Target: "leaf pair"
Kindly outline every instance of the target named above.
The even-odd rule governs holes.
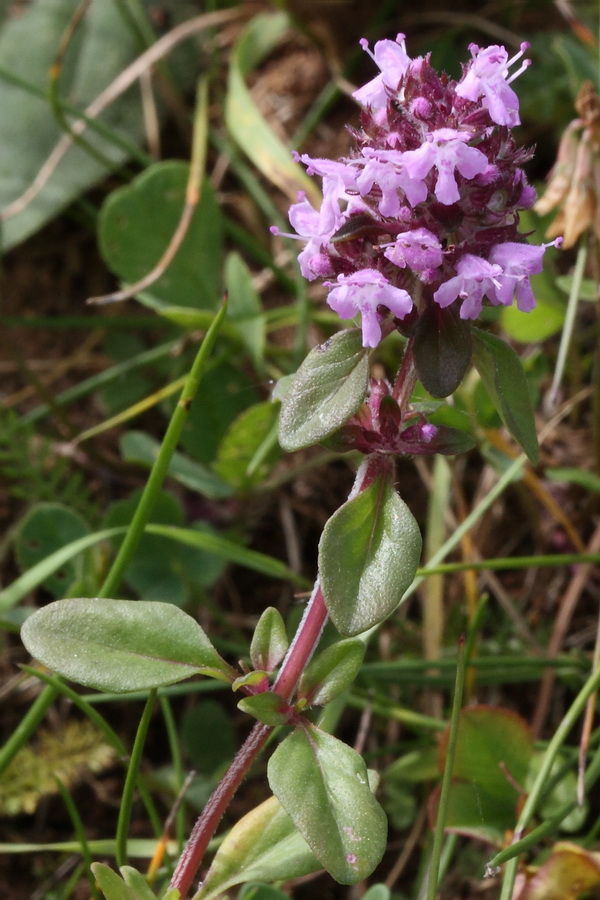
[[[503,422],[533,463],[537,462],[539,452],[535,424],[526,378],[518,355],[504,340],[462,321],[448,310],[434,310],[423,317],[414,342],[414,356],[417,373],[427,391],[435,397],[447,397],[459,386],[472,360]],[[281,386],[279,396],[282,401],[279,429],[279,441],[284,450],[293,451],[330,439],[360,408],[368,389],[369,367],[368,353],[362,346],[360,329],[349,329],[337,333],[329,340],[310,352],[296,374]]]

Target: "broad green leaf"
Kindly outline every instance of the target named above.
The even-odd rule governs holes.
[[[61,548],[88,535],[90,530],[86,521],[78,514],[66,506],[56,503],[40,503],[30,508],[18,525],[15,542],[15,550],[17,562],[22,571],[27,571]],[[64,597],[73,583],[83,575],[83,558],[66,562],[60,569],[48,574],[43,583],[48,590],[57,597]]]
[[[285,13],[277,12],[269,14],[258,14],[253,17],[238,40],[231,56],[227,94],[225,102],[225,122],[230,133],[236,142],[266,178],[281,189],[291,200],[295,201],[299,190],[305,191],[313,204],[318,206],[320,201],[319,192],[315,184],[292,158],[291,149],[285,146],[270,127],[258,109],[243,79],[248,73],[281,39],[289,27],[289,20]]]
[[[265,320],[260,297],[252,282],[252,274],[244,261],[238,253],[233,252],[228,255],[225,265],[225,281],[228,298],[228,317],[234,324],[242,341],[249,353],[257,372],[263,375],[265,366],[264,357],[266,338]]]
[[[254,385],[248,378],[247,372],[243,371],[230,356],[229,360],[209,367],[202,377],[202,389],[190,409],[181,435],[181,446],[191,458],[205,465],[212,464],[216,457],[219,445],[236,418],[245,410],[258,402],[258,394]]]
[[[140,900],[156,900],[156,896],[150,887],[147,880],[141,873],[131,866],[122,866],[120,870],[123,878],[128,887],[132,889]]]
[[[126,884],[122,878],[108,866],[102,863],[92,863],[92,871],[103,893],[106,900],[146,900],[145,896],[140,894],[134,889]]]
[[[534,309],[525,314],[514,305],[502,309],[501,318],[502,327],[511,338],[522,343],[539,343],[560,332],[564,324],[566,308],[565,300],[556,289],[557,281],[548,270],[530,278],[536,302]]]
[[[359,409],[367,390],[369,369],[368,352],[362,345],[362,336],[359,329],[349,329],[337,333],[323,344],[311,350],[298,370],[292,384],[282,399],[279,429],[279,441],[284,450],[293,451],[315,444],[333,434]]]
[[[238,900],[289,900],[289,896],[273,886],[262,883],[250,883],[243,886],[238,896]]]
[[[414,359],[418,377],[427,391],[434,397],[439,398],[449,396],[458,388],[470,366],[472,357],[471,323],[461,319],[453,306],[443,309],[434,303],[420,316],[414,340]]]
[[[277,799],[272,797],[254,809],[235,824],[219,848],[199,891],[193,900],[209,900],[224,893],[234,885],[250,881],[284,881],[317,871],[321,866]]]
[[[98,231],[101,252],[107,264],[125,283],[132,284],[150,272],[161,258],[177,226],[184,205],[189,166],[181,161],[166,161],[157,163],[144,170],[132,183],[114,191],[107,198],[100,212]],[[222,227],[222,216],[211,186],[206,180],[202,185],[201,198],[182,244],[164,275],[148,289],[148,295],[178,306],[215,310],[221,299]]]
[[[84,134],[85,139],[109,159],[109,169],[85,150],[72,144],[69,149],[64,133],[51,110],[47,96],[49,71],[74,12],[73,0],[27,3],[3,24],[0,34],[0,123],[3,134],[10,134],[10,140],[3,140],[0,149],[0,208],[6,208],[33,184],[42,166],[60,141],[66,150],[49,179],[20,211],[3,222],[3,248],[7,250],[25,239],[107,174],[110,168],[126,159],[129,152],[89,127]],[[140,53],[136,29],[140,23],[140,13],[132,8],[130,12],[137,26],[124,28],[121,6],[116,0],[104,0],[90,5],[66,53],[60,78],[60,96],[68,102],[73,100],[82,110],[103,91]],[[144,138],[144,126],[139,94],[134,90],[125,93],[109,106],[100,119],[111,131],[115,131],[135,147]],[[195,75],[189,72],[187,76],[190,85]],[[67,113],[70,122],[75,117]]]
[[[225,766],[232,760],[238,746],[237,736],[230,710],[216,700],[207,699],[188,709],[183,713],[181,727],[181,739],[188,758],[195,770],[204,775],[211,776],[223,771]]]
[[[539,456],[539,449],[535,422],[526,377],[520,360],[516,352],[504,340],[474,327],[474,363],[489,394],[504,424],[525,452],[532,463],[537,463]]]
[[[268,762],[268,777],[270,786],[319,861],[336,880],[343,884],[355,884],[369,876],[379,862],[385,850],[387,834],[387,822],[384,812],[372,793],[365,764],[357,753],[339,740],[313,726],[307,726],[307,731],[297,729],[281,743]]]
[[[499,799],[506,795],[508,786],[507,772],[515,784],[524,785],[532,758],[533,746],[530,728],[520,716],[510,710],[484,705],[466,708],[461,715],[452,777],[471,780],[491,794]],[[449,734],[447,730],[442,737],[440,745],[440,765],[442,768]]]
[[[374,884],[363,895],[362,900],[390,900],[391,896],[390,889],[384,884]]]
[[[247,489],[260,482],[268,475],[282,454],[274,433],[279,413],[278,406],[271,401],[264,401],[245,410],[234,420],[220,443],[213,467],[218,476],[234,488],[241,490]],[[250,463],[255,463],[260,453],[260,459],[249,472]]]
[[[448,828],[496,843],[502,841],[505,831],[515,827],[519,801],[522,795],[517,786],[521,784],[524,792],[533,752],[533,743],[530,729],[526,722],[510,710],[488,706],[475,706],[463,710],[461,714],[446,824]],[[439,767],[443,769],[449,733],[445,731],[440,744]]]
[[[252,716],[262,723],[275,727],[284,725],[288,719],[289,715],[286,709],[287,705],[280,695],[270,691],[266,691],[250,697],[247,697],[238,702],[238,708],[242,711]]]
[[[223,572],[225,562],[221,556],[179,542],[175,543],[163,536],[146,532],[141,538],[123,575],[124,580],[141,600],[161,600],[168,597],[168,602],[184,607],[192,595],[198,595],[198,588],[204,589],[212,585]],[[183,525],[185,516],[183,508],[177,499],[169,493],[160,492],[150,515],[150,523],[178,527]],[[109,508],[104,524],[108,526],[129,526],[138,507],[141,494],[140,490],[126,500],[116,502]],[[192,524],[192,530],[218,539],[218,534],[206,521]]]
[[[515,827],[517,818],[514,808],[510,811],[506,805],[499,806],[495,798],[482,790],[473,782],[454,780],[449,791],[445,828],[453,832],[471,837],[497,847],[501,845],[505,832]],[[437,816],[439,793],[437,787],[430,797],[430,824],[432,828]]]
[[[280,663],[287,651],[289,643],[284,622],[278,610],[269,606],[261,615],[254,631],[250,648],[250,657],[254,668],[270,672]]]
[[[401,499],[387,477],[379,477],[365,490],[342,505],[326,524],[319,545],[319,569],[324,600],[333,623],[341,634],[351,636],[358,634],[381,622],[396,609],[414,578],[419,561],[422,545],[421,534],[412,513]]]
[[[360,669],[364,655],[365,647],[363,641],[356,639],[348,639],[336,643],[328,647],[314,658],[301,676],[298,687],[298,697],[307,701],[308,705],[325,705],[349,687],[354,681]]]
[[[175,450],[172,456],[167,475],[185,487],[198,492],[211,499],[223,499],[231,495],[233,489],[209,468]],[[160,442],[144,432],[135,430],[124,433],[119,440],[119,445],[122,457],[126,462],[140,464],[147,468],[151,468],[157,458],[160,448]]]
[[[177,682],[197,674],[206,674],[226,680],[230,679],[230,668],[220,657],[197,622],[178,608],[168,603],[79,598],[54,602],[40,609],[26,620],[21,631],[22,640],[30,654],[52,670],[78,683],[103,691],[123,692],[150,689]]]
[[[596,279],[588,278],[582,278],[578,296],[580,300],[595,302],[598,300],[598,283]],[[555,282],[556,286],[567,295],[570,295],[573,284],[573,275],[562,275],[555,278]]]

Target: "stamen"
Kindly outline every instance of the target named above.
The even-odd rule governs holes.
[[[358,41],[363,50],[368,53],[368,55],[372,58],[374,62],[376,62],[375,57],[373,53],[370,49],[368,40],[366,38],[362,38]]]
[[[558,248],[562,245],[563,241],[563,236],[559,236],[550,242],[542,244],[544,250],[550,247]]]
[[[525,59],[519,69],[514,72],[510,77],[506,79],[507,83],[509,84],[522,74],[532,63],[532,59]]]
[[[271,225],[269,231],[275,236],[279,236],[285,238],[307,242],[308,238],[295,234],[282,232],[276,225]]]
[[[521,74],[527,68],[531,65],[531,60],[525,60],[518,70],[516,71],[508,78],[509,69],[519,60],[530,47],[530,42],[525,41],[520,44],[520,51],[508,60],[505,68],[502,73],[507,80],[507,84],[511,82]]]

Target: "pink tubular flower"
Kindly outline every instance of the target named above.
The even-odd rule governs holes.
[[[362,194],[368,194],[376,182],[381,193],[381,198],[378,204],[379,210],[383,216],[393,216],[398,214],[404,195],[412,207],[425,200],[428,192],[422,177],[415,177],[409,171],[403,160],[404,154],[395,150],[381,150],[367,147],[363,149],[363,154],[367,160],[362,171],[357,178],[357,186]]]
[[[497,124],[513,127],[520,124],[518,111],[519,103],[517,95],[509,86],[509,82],[513,80],[530,64],[529,60],[524,61],[521,67],[507,79],[508,71],[511,65],[523,56],[530,45],[526,41],[521,45],[520,52],[509,60],[506,48],[496,45],[481,49],[473,43],[469,47],[473,59],[471,66],[466,71],[462,82],[456,86],[456,95],[476,102],[484,96],[484,104],[488,109],[492,120]]]
[[[402,232],[396,235],[395,241],[387,246],[384,251],[384,256],[397,266],[404,268],[408,266],[415,271],[421,273],[431,269],[438,269],[442,264],[443,258],[442,247],[437,237],[430,231],[424,228],[418,228],[411,231]]]
[[[290,207],[289,214],[289,220],[299,237],[304,238],[308,241],[298,257],[302,275],[309,280],[313,280],[317,277],[330,274],[330,267],[328,261],[320,252],[321,244],[326,243],[342,222],[342,217],[337,203],[331,202],[333,198],[324,196],[320,211],[315,210],[301,191],[298,202]]]
[[[471,254],[465,254],[459,261],[456,267],[457,275],[443,283],[433,295],[434,301],[441,307],[447,307],[457,298],[461,299],[460,315],[461,319],[475,319],[481,311],[483,297],[496,287],[500,287],[499,278],[502,274],[502,269],[500,265],[490,263],[482,258]]]
[[[424,179],[434,166],[438,172],[435,190],[435,195],[441,204],[450,205],[460,200],[460,194],[454,173],[456,168],[464,178],[471,179],[483,172],[488,166],[488,161],[484,153],[474,147],[466,146],[471,136],[466,133],[447,128],[443,128],[427,134],[425,143],[419,148],[402,154],[402,162],[409,176],[415,180]]]
[[[406,52],[404,34],[398,34],[395,41],[387,40],[378,41],[375,45],[373,54],[369,49],[368,41],[363,38],[360,43],[364,50],[369,53],[382,73],[361,88],[354,92],[353,96],[361,105],[370,107],[375,110],[384,109],[387,105],[389,98],[388,91],[396,91],[399,83],[406,71],[411,61]]]
[[[490,262],[502,267],[502,273],[488,291],[488,297],[494,305],[510,306],[515,295],[518,307],[522,312],[530,312],[535,306],[535,300],[529,279],[530,275],[541,273],[543,266],[543,256],[548,246],[559,246],[562,241],[558,240],[539,246],[521,243],[505,242],[494,247],[490,255]]]
[[[360,312],[362,319],[363,347],[376,347],[381,339],[382,333],[377,306],[385,307],[401,319],[412,309],[412,299],[405,290],[395,287],[376,269],[364,269],[348,275],[340,274],[337,279],[337,283],[325,282],[326,286],[333,288],[327,299],[328,304],[343,319],[352,319]]]

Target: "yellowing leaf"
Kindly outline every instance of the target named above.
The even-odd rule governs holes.
[[[303,190],[314,205],[320,206],[320,193],[314,182],[308,177],[300,166],[293,161],[290,148],[286,147],[269,126],[254,102],[244,80],[244,75],[265,51],[265,35],[271,39],[267,42],[274,46],[287,28],[287,17],[281,13],[254,16],[235,46],[231,59],[228,88],[225,107],[225,120],[230,133],[254,164],[270,181],[281,189],[290,199],[295,201],[299,190]],[[259,48],[253,46],[254,42],[262,42]]]
[[[577,845],[566,842],[556,843],[549,858],[528,881],[516,900],[575,900],[600,885],[600,862],[599,855],[590,853]]]

